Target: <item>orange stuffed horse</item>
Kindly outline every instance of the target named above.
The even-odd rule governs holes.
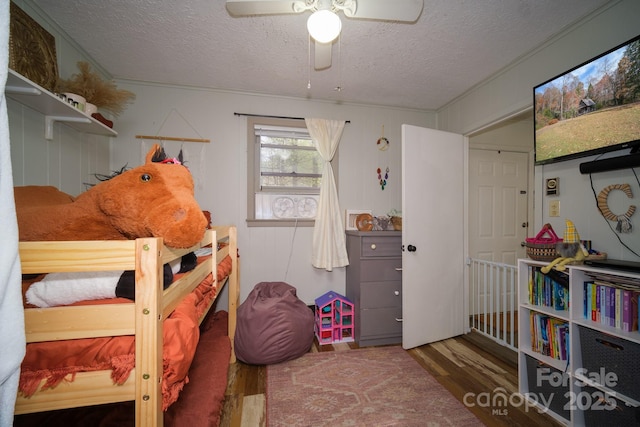
[[[42,201],[30,206],[20,202],[28,198],[24,193],[29,187],[16,188],[16,206],[20,241],[65,240],[103,240],[132,239],[140,237],[163,237],[165,245],[177,248],[187,248],[197,243],[203,238],[208,222],[194,197],[194,182],[189,170],[176,159],[167,159],[163,149],[157,143],[148,153],[144,165],[128,170],[108,180],[94,186],[74,199],[52,187],[30,187],[41,194],[56,192],[49,198],[37,197]]]

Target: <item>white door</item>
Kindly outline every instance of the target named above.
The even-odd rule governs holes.
[[[525,251],[521,244],[527,236],[527,223],[528,153],[523,153],[489,150],[469,149],[469,250],[468,257],[512,265],[516,265],[517,259],[525,257]]]
[[[403,252],[403,348],[407,349],[464,333],[467,313],[467,283],[464,259],[467,247],[465,229],[467,200],[468,140],[462,135],[407,125],[402,125],[402,196],[403,230],[402,236]]]

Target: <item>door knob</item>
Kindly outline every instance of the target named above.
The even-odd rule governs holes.
[[[416,247],[413,245],[408,245],[408,251],[411,252],[416,252]]]

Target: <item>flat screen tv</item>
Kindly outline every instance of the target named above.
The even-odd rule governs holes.
[[[533,88],[534,104],[535,164],[540,165],[630,148],[632,152],[636,152],[640,146],[640,35],[632,39]]]

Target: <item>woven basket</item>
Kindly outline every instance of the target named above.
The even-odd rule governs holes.
[[[391,218],[391,222],[393,226],[394,230],[398,231],[402,231],[402,217],[396,216],[392,216]]]
[[[547,262],[552,261],[560,256],[556,249],[556,244],[561,242],[564,240],[557,236],[550,224],[545,224],[537,235],[533,238],[527,238],[525,244],[527,256],[534,260]]]

